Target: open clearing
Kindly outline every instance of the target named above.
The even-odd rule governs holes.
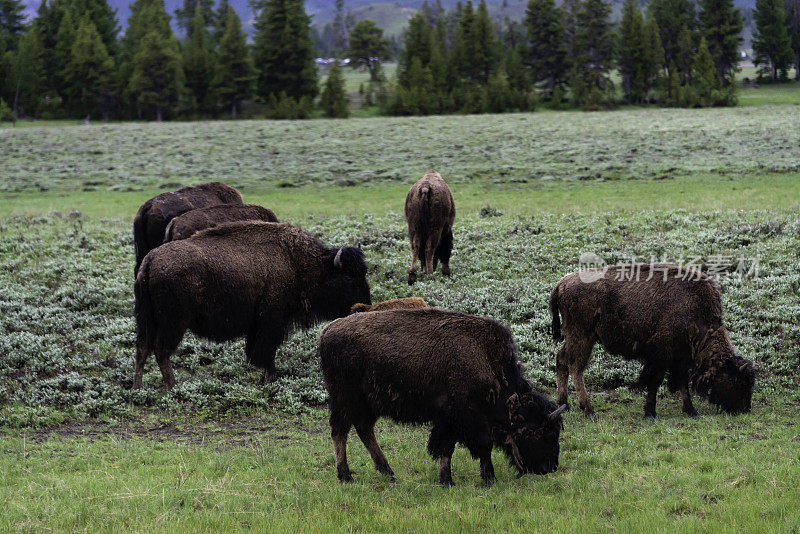
[[[789,531],[800,529],[800,422],[800,271],[800,106],[702,110],[629,110],[616,112],[291,122],[266,121],[107,125],[0,130],[0,482],[0,530],[196,530],[243,529],[396,530]],[[132,218],[139,204],[160,190],[212,179],[240,187],[246,200],[272,207],[281,219],[301,225],[332,245],[361,244],[366,252],[374,301],[420,294],[432,304],[498,318],[512,326],[528,378],[552,395],[554,378],[547,298],[558,277],[576,269],[580,253],[595,252],[608,262],[692,258],[707,266],[729,261],[720,285],[733,342],[758,370],[753,413],[737,417],[719,414],[707,403],[699,401],[700,421],[681,416],[677,397],[661,391],[658,423],[643,422],[640,393],[629,390],[641,366],[598,354],[586,378],[601,420],[593,424],[574,411],[566,416],[560,469],[549,476],[515,478],[502,455],[494,455],[499,480],[490,491],[480,486],[477,465],[462,448],[453,459],[457,488],[448,491],[434,484],[437,465],[425,455],[426,430],[380,422],[378,436],[399,478],[393,485],[372,470],[366,451],[353,434],[349,447],[356,483],[345,487],[336,481],[315,347],[319,328],[296,334],[278,351],[279,382],[262,387],[259,372],[245,364],[241,342],[220,346],[188,336],[173,359],[179,386],[166,394],[155,361],[148,361],[143,391],[130,391],[134,336],[132,313]],[[434,276],[407,287],[408,249],[401,212],[405,191],[428,168],[437,168],[452,185],[458,209],[452,279]],[[731,277],[738,259],[758,268],[758,277]]]

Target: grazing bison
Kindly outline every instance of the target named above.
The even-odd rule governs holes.
[[[544,474],[557,470],[563,406],[559,408],[534,389],[523,376],[517,358],[517,349],[510,330],[494,320],[433,308],[354,314],[331,323],[321,334],[319,352],[330,404],[330,422],[338,476],[341,481],[352,481],[346,457],[347,436],[352,425],[372,457],[377,471],[392,477],[393,473],[374,435],[373,428],[377,418],[387,416],[399,422],[418,423],[433,422],[427,451],[440,460],[439,483],[453,485],[450,463],[456,442],[463,444],[480,463],[481,478],[489,485],[495,478],[490,454],[494,446],[501,447],[520,475],[529,472]]]
[[[351,308],[351,313],[366,312],[384,311],[392,309],[414,309],[427,307],[425,300],[420,297],[409,297],[407,298],[402,298],[394,299],[378,303],[370,306],[366,304],[360,303],[354,304]]]
[[[145,202],[139,209],[135,217],[133,228],[136,258],[134,276],[137,272],[146,254],[163,243],[166,227],[173,218],[193,209],[222,204],[243,204],[242,197],[238,190],[220,182],[213,182],[194,186],[187,186],[172,192],[162,193]]]
[[[416,281],[417,259],[419,258],[424,274],[433,274],[436,269],[438,261],[442,261],[442,274],[449,276],[450,272],[449,261],[453,244],[452,226],[456,215],[454,201],[449,187],[437,172],[429,171],[411,187],[406,197],[404,213],[407,222],[412,257],[409,272],[408,283],[412,284]]]
[[[567,404],[568,372],[572,377],[581,409],[592,418],[596,417],[586,390],[583,376],[590,359],[593,345],[598,342],[611,354],[642,361],[644,365],[638,384],[647,391],[644,407],[645,417],[652,420],[656,415],[656,393],[665,376],[669,372],[668,386],[671,391],[681,390],[684,412],[694,418],[698,414],[692,404],[689,387],[730,413],[749,412],[755,375],[752,363],[737,354],[722,323],[722,306],[719,292],[712,279],[697,271],[676,266],[637,264],[586,270],[570,274],[561,279],[552,292],[550,301],[553,335],[556,340],[561,339],[561,317],[566,341],[556,355],[557,402]]]
[[[346,316],[355,302],[371,302],[366,277],[367,268],[362,250],[355,248],[328,248],[305,231],[287,224],[248,221],[224,224],[201,232],[187,239],[167,243],[150,252],[144,259],[134,286],[137,341],[133,388],[141,387],[144,362],[150,353],[154,351],[167,388],[174,386],[175,380],[169,358],[179,344],[186,330],[216,341],[225,341],[240,337],[246,337],[245,352],[250,363],[266,369],[267,381],[275,380],[275,351],[295,324],[308,329],[315,321]]]
[[[252,204],[238,205],[225,204],[194,209],[172,219],[165,229],[164,242],[174,241],[187,238],[200,231],[226,222],[249,221],[279,222],[273,211],[261,206]]]

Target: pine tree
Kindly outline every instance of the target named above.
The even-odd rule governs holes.
[[[787,78],[789,65],[793,58],[790,39],[786,22],[786,15],[783,0],[756,0],[756,7],[753,13],[755,24],[755,31],[753,37],[753,49],[756,55],[754,62],[758,67],[759,77],[764,78],[767,74],[770,80],[774,81]]]
[[[692,32],[685,26],[679,33],[674,59],[675,64],[678,70],[678,74],[682,84],[685,85],[691,83],[693,58],[694,58],[693,39]]]
[[[320,104],[326,116],[330,118],[347,118],[349,114],[348,104],[345,92],[345,82],[338,61],[334,61],[329,71],[321,96]]]
[[[622,87],[628,102],[639,103],[646,98],[650,88],[649,69],[649,64],[652,59],[648,49],[650,43],[646,34],[644,20],[636,0],[625,0],[622,10],[622,17],[617,35],[617,64],[622,80]]]
[[[383,30],[376,25],[374,21],[366,19],[357,23],[351,31],[349,37],[349,49],[347,54],[351,60],[350,65],[354,68],[365,65],[370,74],[370,81],[375,82],[379,81],[381,61],[388,59],[391,54],[389,47],[389,41],[383,37]]]
[[[153,30],[143,37],[133,61],[133,71],[128,89],[135,97],[141,112],[148,116],[154,117],[159,123],[163,118],[164,114],[177,106],[182,89],[182,72],[177,42],[173,35],[165,36],[157,30]]]
[[[215,17],[214,6],[214,0],[183,0],[183,5],[175,10],[175,16],[178,27],[184,31],[187,37],[191,38],[194,30],[194,20],[199,9],[206,24],[211,24]],[[205,25],[204,30],[208,29]]]
[[[72,17],[76,24],[84,17],[88,17],[95,27],[109,55],[113,58],[119,53],[119,44],[118,40],[119,28],[116,16],[116,11],[111,8],[107,0],[66,0],[66,3],[72,11]]]
[[[71,56],[63,74],[65,80],[67,84],[67,97],[81,115],[90,114],[98,109],[107,120],[111,107],[112,82],[114,71],[114,63],[93,23],[87,16],[81,22],[77,30],[71,52]]]
[[[52,51],[52,56],[54,67],[54,74],[56,81],[56,89],[63,100],[68,113],[72,111],[73,103],[69,97],[69,84],[65,78],[65,74],[68,70],[68,67],[72,57],[72,50],[76,36],[76,31],[77,21],[73,19],[72,11],[65,8],[61,14],[59,27],[55,37],[55,42]]]
[[[701,38],[697,53],[694,59],[693,66],[692,85],[698,106],[703,107],[708,107],[715,104],[716,94],[721,86],[721,79],[718,74],[711,54],[705,38]]]
[[[613,85],[608,74],[613,64],[614,50],[614,35],[610,19],[611,7],[603,0],[586,0],[577,14],[577,22],[574,47],[575,56],[571,78],[571,85],[574,100],[586,109],[596,109],[608,101]]]
[[[128,20],[128,27],[121,41],[117,79],[117,83],[128,114],[140,115],[142,108],[136,104],[136,95],[131,92],[130,85],[135,66],[134,60],[142,45],[145,35],[154,31],[160,35],[163,42],[174,38],[170,25],[169,18],[164,7],[163,0],[136,0],[131,6],[131,14]]]
[[[405,45],[400,54],[398,69],[398,80],[404,87],[409,88],[409,80],[408,71],[414,59],[418,59],[421,66],[425,67],[430,64],[431,59],[432,37],[432,32],[427,20],[422,13],[417,12],[409,21],[409,24],[404,33],[404,41]]]
[[[795,70],[795,80],[800,81],[800,0],[785,0],[785,7],[787,23],[791,46],[794,56],[793,62]]]
[[[234,9],[229,8],[224,32],[220,42],[217,63],[215,89],[223,105],[231,110],[231,115],[234,120],[237,116],[237,109],[242,101],[254,96],[256,75],[254,66],[247,47],[246,37],[242,31],[240,20]]]
[[[526,16],[524,22],[527,29],[526,64],[531,68],[532,82],[544,85],[548,95],[552,94],[555,87],[564,81],[567,73],[566,54],[567,55],[564,24],[564,13],[561,9],[557,8],[554,0],[529,0],[527,7]]]
[[[10,80],[13,85],[13,92],[12,109],[15,121],[21,114],[31,115],[35,112],[41,97],[42,80],[44,71],[43,64],[43,56],[44,50],[38,34],[34,32],[27,32],[19,39],[16,51],[5,54],[12,54],[10,74]]]
[[[648,84],[650,88],[655,90],[657,96],[663,103],[668,97],[668,77],[664,75],[664,52],[657,23],[653,17],[649,17],[645,24],[645,49],[647,53],[647,59],[645,62]]]
[[[348,47],[346,21],[346,16],[344,6],[344,0],[335,0],[335,14],[332,27],[333,37],[333,52],[335,57],[339,57],[345,53]]]
[[[257,93],[266,100],[271,93],[277,95],[284,90],[288,96],[298,101],[305,96],[313,99],[319,92],[313,46],[310,37],[310,19],[305,11],[302,0],[261,0],[257,5],[259,12],[256,22],[256,31],[254,49],[254,58],[258,71]]]
[[[739,55],[739,47],[742,41],[741,32],[743,28],[743,20],[739,9],[735,8],[732,0],[699,0],[701,10],[699,14],[700,30],[707,43],[719,77],[726,84],[733,82],[734,73],[738,71]]]
[[[38,33],[44,49],[43,61],[44,69],[44,92],[54,96],[59,93],[59,89],[62,85],[55,57],[56,38],[64,11],[65,11],[64,2],[56,0],[50,3],[46,0],[42,0],[30,30]]]
[[[472,65],[470,77],[474,80],[481,84],[487,83],[491,73],[495,70],[495,66],[499,61],[499,51],[495,31],[490,18],[485,0],[481,0],[476,13],[472,33],[471,61]]]
[[[687,29],[692,36],[696,26],[696,14],[693,0],[652,0],[648,7],[649,17],[654,18],[659,28],[665,60],[664,66],[667,67],[673,60],[680,70],[678,57],[685,51],[681,49],[680,37],[683,30]]]
[[[212,24],[213,29],[212,32],[212,40],[215,45],[219,45],[221,41],[226,28],[228,13],[231,8],[229,0],[220,0],[219,4],[213,15]]]
[[[210,112],[216,103],[216,99],[213,93],[213,86],[215,62],[214,53],[211,46],[210,37],[206,25],[202,7],[199,3],[191,23],[188,40],[183,47],[182,54],[186,88],[190,93],[195,108],[203,112]]]
[[[25,5],[22,0],[0,0],[0,40],[3,43],[1,48],[6,51],[12,51],[17,49],[18,43],[21,36],[25,30]]]
[[[451,56],[451,60],[459,82],[470,79],[470,74],[472,70],[472,54],[474,37],[472,33],[474,28],[475,14],[471,0],[467,0],[466,4],[460,10],[460,16],[458,20],[453,40]]]

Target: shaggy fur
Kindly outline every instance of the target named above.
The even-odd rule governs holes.
[[[223,204],[243,204],[242,197],[238,190],[220,182],[212,182],[195,186],[187,186],[172,192],[162,193],[145,202],[138,211],[134,220],[133,229],[136,257],[134,275],[136,275],[143,260],[149,251],[163,244],[166,227],[173,218],[188,211],[208,206]]]
[[[559,437],[562,422],[559,409],[524,378],[517,360],[517,348],[509,329],[493,320],[434,308],[421,308],[354,314],[331,323],[321,334],[319,352],[325,382],[330,398],[330,420],[339,480],[351,481],[345,450],[348,432],[353,425],[371,455],[378,471],[393,477],[393,472],[375,439],[373,428],[378,417],[389,417],[399,422],[433,424],[428,445],[429,454],[440,460],[439,483],[452,485],[450,461],[456,443],[462,443],[480,463],[481,476],[488,485],[495,479],[491,456],[492,447],[501,447],[520,474],[528,472],[543,474],[554,471],[558,467]]]
[[[408,281],[411,285],[416,281],[417,259],[418,257],[425,274],[433,274],[440,260],[442,264],[442,274],[449,276],[450,272],[449,261],[453,244],[452,229],[456,213],[454,201],[449,187],[437,172],[429,171],[411,187],[406,197],[404,214],[407,222],[412,257]]]
[[[394,299],[378,303],[370,306],[362,303],[357,303],[351,307],[351,313],[366,312],[383,311],[393,309],[414,309],[427,307],[425,300],[420,297],[410,297],[406,298],[402,298]]]
[[[187,330],[208,339],[222,342],[245,336],[247,358],[252,364],[266,369],[266,380],[275,380],[275,351],[295,324],[307,328],[317,321],[346,316],[355,302],[371,302],[363,252],[357,248],[328,248],[304,230],[285,224],[249,221],[224,224],[198,233],[187,239],[167,243],[150,252],[144,259],[135,283],[135,313],[137,325],[137,347],[133,388],[141,387],[144,362],[151,352],[155,354],[167,387],[174,387],[175,381],[169,358]]]
[[[200,231],[226,222],[249,221],[279,222],[273,211],[258,205],[250,204],[240,205],[225,204],[194,209],[172,219],[165,230],[164,242],[174,241],[187,238]]]
[[[556,355],[557,395],[560,403],[566,403],[568,372],[572,376],[580,406],[588,416],[596,417],[584,385],[583,374],[589,363],[593,346],[597,341],[611,354],[642,361],[644,365],[638,384],[647,390],[644,408],[646,418],[655,418],[656,393],[666,374],[670,375],[668,385],[671,391],[681,390],[684,413],[697,417],[689,391],[690,383],[696,392],[732,413],[749,411],[755,375],[752,363],[738,356],[722,323],[722,306],[719,292],[712,279],[677,266],[641,264],[639,280],[631,279],[631,265],[615,266],[570,274],[561,279],[552,292],[550,304],[554,339],[560,339],[562,327],[566,341]]]

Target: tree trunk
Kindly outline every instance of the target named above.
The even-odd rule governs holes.
[[[162,110],[160,106],[157,107],[156,120],[158,123],[162,122]]]
[[[231,111],[231,116],[233,120],[237,119],[237,108],[236,103],[233,103]]]
[[[13,125],[15,128],[17,122],[18,114],[18,107],[19,95],[21,83],[21,76],[18,76],[18,79],[16,87],[14,100],[12,110],[12,117]]]

